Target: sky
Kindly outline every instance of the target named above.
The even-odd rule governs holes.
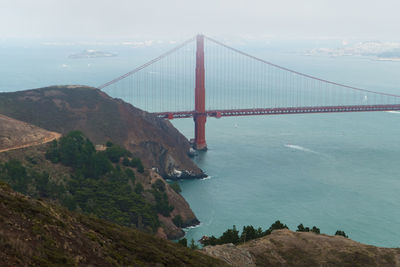
[[[0,38],[42,38],[53,39],[84,38],[88,39],[95,38],[101,39],[114,38],[180,38],[185,39],[200,32],[211,36],[230,36],[252,38],[343,38],[357,38],[396,41],[400,41],[399,31],[400,19],[400,1],[396,0],[244,0],[90,0],[0,0]]]

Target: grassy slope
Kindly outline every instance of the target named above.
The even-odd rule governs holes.
[[[181,246],[132,229],[120,226],[98,219],[70,212],[64,209],[41,200],[35,200],[22,195],[11,190],[7,184],[0,183],[0,260],[2,266],[29,265],[74,265],[115,266],[119,265],[128,266],[153,266],[160,262],[164,266],[225,266],[222,262]]]
[[[270,235],[235,246],[226,244],[206,247],[203,252],[230,263],[234,266],[252,266],[346,266],[350,267],[385,266],[400,266],[400,248],[383,248],[362,244],[347,238],[340,236],[330,236],[323,234],[317,234],[309,232],[295,232],[287,230],[276,230]]]

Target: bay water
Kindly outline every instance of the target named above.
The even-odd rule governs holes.
[[[343,230],[354,240],[369,244],[390,247],[400,247],[400,112],[372,112],[366,113],[288,115],[207,119],[206,131],[208,151],[199,153],[193,160],[210,176],[206,179],[180,181],[182,193],[201,222],[198,227],[187,229],[186,238],[198,240],[204,235],[219,235],[234,224],[239,230],[246,224],[267,229],[274,221],[279,220],[295,230],[298,224],[319,227],[323,233],[334,234],[337,229]],[[7,92],[59,84],[82,84],[97,86],[153,58],[166,49],[162,46],[134,47],[121,44],[57,43],[18,40],[12,42],[0,41],[0,91]],[[400,62],[376,61],[370,58],[354,57],[304,56],[304,50],[326,45],[323,41],[303,42],[284,41],[280,42],[241,44],[241,49],[284,66],[330,80],[377,91],[400,94]],[[68,59],[69,54],[92,48],[119,53],[117,58]],[[193,138],[193,119],[172,120],[175,126],[188,138]],[[328,43],[333,46],[338,43]]]

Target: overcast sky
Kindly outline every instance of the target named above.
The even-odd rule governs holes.
[[[0,0],[0,38],[19,37],[64,38],[186,38],[200,32],[214,36],[271,36],[275,38],[350,38],[378,39],[393,41],[400,41],[400,0],[290,0],[185,0],[23,0]]]

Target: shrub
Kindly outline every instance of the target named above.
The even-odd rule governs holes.
[[[176,182],[170,184],[169,185],[175,192],[179,194],[180,192],[181,194],[182,189],[181,191],[180,185]]]
[[[157,179],[155,183],[153,185],[152,183],[152,188],[161,192],[165,192],[165,186],[164,182],[160,179]]]
[[[313,226],[311,230],[311,232],[318,234],[320,234],[320,229],[315,226]]]
[[[136,194],[141,194],[144,190],[143,185],[139,183],[138,182],[135,186],[134,190]]]
[[[183,238],[179,240],[178,243],[179,244],[185,247],[187,247],[187,239],[185,238]]]
[[[194,239],[191,240],[190,248],[193,249],[198,249],[199,248],[197,244],[196,246]]]
[[[337,230],[335,234],[335,235],[342,236],[346,238],[348,238],[348,237],[345,232],[341,230]]]

